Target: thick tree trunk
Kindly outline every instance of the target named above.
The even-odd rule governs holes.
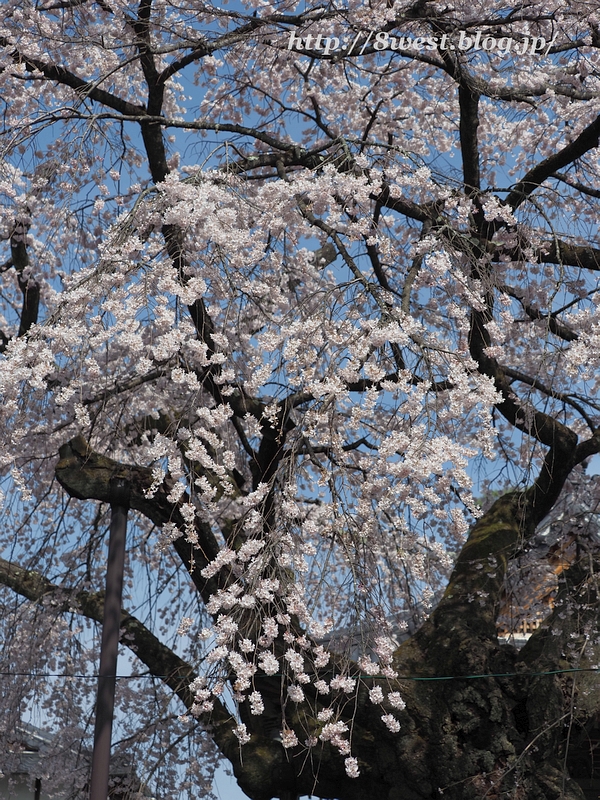
[[[419,631],[397,649],[394,658],[395,680],[361,676],[355,704],[329,694],[326,700],[313,696],[312,722],[306,708],[299,709],[295,720],[288,706],[286,717],[302,742],[308,723],[318,735],[317,710],[340,702],[341,716],[352,728],[351,751],[358,760],[360,777],[347,777],[343,756],[326,741],[308,751],[302,746],[286,750],[272,734],[273,722],[263,717],[246,716],[251,740],[241,748],[232,734],[233,720],[224,708],[213,719],[212,737],[232,764],[239,784],[252,800],[292,800],[305,794],[340,800],[474,800],[508,798],[527,800],[584,800],[582,791],[565,769],[571,676],[555,672],[570,666],[563,655],[569,641],[581,631],[582,619],[575,621],[559,606],[550,622],[553,630],[540,629],[521,652],[497,641],[496,620],[507,566],[552,503],[543,500],[558,491],[545,474],[545,494],[540,501],[542,480],[525,492],[513,492],[499,499],[473,528],[459,556],[442,600]],[[131,506],[155,520],[178,519],[178,510],[162,488],[149,500],[143,490],[151,478],[148,470],[122,465],[91,451],[84,441],[78,438],[62,448],[56,476],[72,496],[110,501],[110,478],[117,474],[128,479],[132,487]],[[379,684],[385,693],[398,690],[407,704],[403,711],[370,702],[368,690]],[[573,602],[586,584],[586,569],[580,565],[574,579],[563,588],[564,601]],[[281,691],[280,678],[259,674],[262,689],[276,698]],[[381,719],[387,711],[393,711],[401,725],[400,732],[390,732]],[[205,598],[215,589],[197,573],[191,576]],[[200,528],[198,536],[210,544],[210,531]],[[185,562],[189,552],[180,546],[178,553]],[[145,660],[142,639],[137,652]],[[352,664],[350,670],[358,678],[359,668]],[[196,561],[202,562],[205,553],[198,551]]]
[[[501,498],[475,526],[460,556],[442,601],[422,628],[397,650],[394,665],[400,676],[392,688],[401,692],[407,707],[398,716],[403,728],[394,735],[381,722],[381,708],[370,704],[365,694],[355,711],[352,753],[358,757],[361,776],[350,780],[343,771],[343,758],[325,748],[319,758],[299,771],[295,756],[290,755],[289,791],[340,800],[429,800],[442,797],[452,800],[472,800],[510,798],[529,800],[584,800],[585,795],[566,769],[572,676],[554,672],[571,666],[562,655],[583,620],[576,623],[559,606],[545,628],[541,628],[522,651],[498,643],[495,621],[507,562],[529,533],[523,493],[514,493]],[[244,752],[244,765],[236,769],[242,787],[257,800],[266,800],[268,793],[254,793],[245,782],[246,773],[253,770]],[[581,588],[585,575],[581,573],[571,582]],[[564,594],[573,601],[567,585]]]

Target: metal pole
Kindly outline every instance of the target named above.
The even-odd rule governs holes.
[[[126,542],[127,517],[129,506],[129,483],[124,479],[116,478],[111,480],[111,516],[104,610],[97,698],[90,792],[90,800],[107,800],[109,779],[112,724],[113,719],[117,661],[121,612],[122,592]]]

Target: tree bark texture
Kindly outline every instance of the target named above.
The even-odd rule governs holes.
[[[578,628],[561,610],[560,597],[553,617],[534,634],[523,651],[497,641],[496,620],[506,566],[531,532],[532,499],[536,494],[530,490],[501,496],[473,528],[460,555],[445,594],[427,622],[395,651],[394,666],[399,678],[391,681],[363,676],[357,704],[346,713],[353,720],[352,751],[357,755],[361,774],[356,780],[347,777],[341,755],[326,743],[309,759],[273,739],[260,717],[253,717],[252,740],[240,749],[228,728],[234,723],[223,707],[216,717],[213,735],[225,755],[231,760],[238,783],[252,800],[292,797],[308,794],[341,800],[432,800],[440,797],[462,800],[511,797],[532,800],[582,800],[584,794],[565,769],[568,704],[573,678],[567,673],[549,674],[569,666],[562,653],[567,640]],[[150,500],[143,491],[151,482],[150,471],[121,464],[92,451],[80,436],[63,447],[55,475],[73,497],[111,502],[110,483],[114,476],[124,477],[131,483],[131,506],[157,522],[179,519],[177,504],[169,503],[164,485]],[[402,727],[399,733],[391,733],[381,720],[381,708],[370,703],[367,690],[379,684],[401,692],[407,707],[397,715]],[[137,638],[137,654],[150,665],[158,658],[153,643]],[[174,543],[182,560],[190,558],[190,545],[179,539]],[[261,676],[262,683],[278,691],[278,677]],[[197,573],[193,579],[204,596],[210,590]],[[181,687],[179,697],[190,706],[193,697]],[[24,594],[25,576],[15,582],[15,588]],[[203,564],[202,555],[195,551],[193,562]],[[312,721],[317,735],[321,723]]]

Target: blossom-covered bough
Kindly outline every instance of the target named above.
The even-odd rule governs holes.
[[[131,485],[129,563],[121,641],[131,654],[119,686],[116,745],[157,796],[207,796],[215,765],[226,758],[244,792],[255,800],[306,795],[344,799],[513,798],[574,800],[584,795],[568,771],[582,761],[576,747],[597,713],[595,694],[577,670],[595,666],[598,639],[594,483],[586,482],[586,525],[564,520],[566,558],[550,615],[521,651],[497,641],[498,614],[506,614],[506,577],[569,482],[600,449],[598,175],[600,14],[587,3],[396,2],[313,5],[247,0],[220,7],[200,0],[69,0],[53,3],[5,0],[0,30],[2,302],[0,320],[2,415],[0,450],[4,479],[0,693],[7,744],[18,716],[46,713],[66,750],[89,740],[105,558],[103,548],[114,476]],[[84,794],[87,774],[72,771],[73,795]]]

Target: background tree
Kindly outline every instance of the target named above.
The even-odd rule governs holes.
[[[576,673],[597,641],[596,529],[565,522],[565,568],[550,618],[521,651],[497,642],[508,565],[521,562],[535,531],[583,463],[600,450],[598,268],[598,10],[589,3],[409,2],[297,6],[287,2],[239,2],[224,8],[199,0],[75,0],[51,3],[5,0],[1,25],[3,267],[0,459],[4,470],[2,704],[7,738],[27,705],[42,704],[66,744],[85,740],[97,653],[94,624],[101,620],[105,533],[112,476],[129,479],[134,515],[122,641],[132,654],[130,679],[121,682],[117,752],[127,755],[159,796],[205,796],[218,759],[230,761],[241,788],[254,800],[310,794],[332,798],[581,798],[581,789],[568,777],[569,744],[597,711],[593,696],[578,714]],[[501,490],[484,514],[470,493]],[[595,513],[595,484],[586,482],[585,507]],[[72,776],[74,794],[86,784],[85,770]]]

